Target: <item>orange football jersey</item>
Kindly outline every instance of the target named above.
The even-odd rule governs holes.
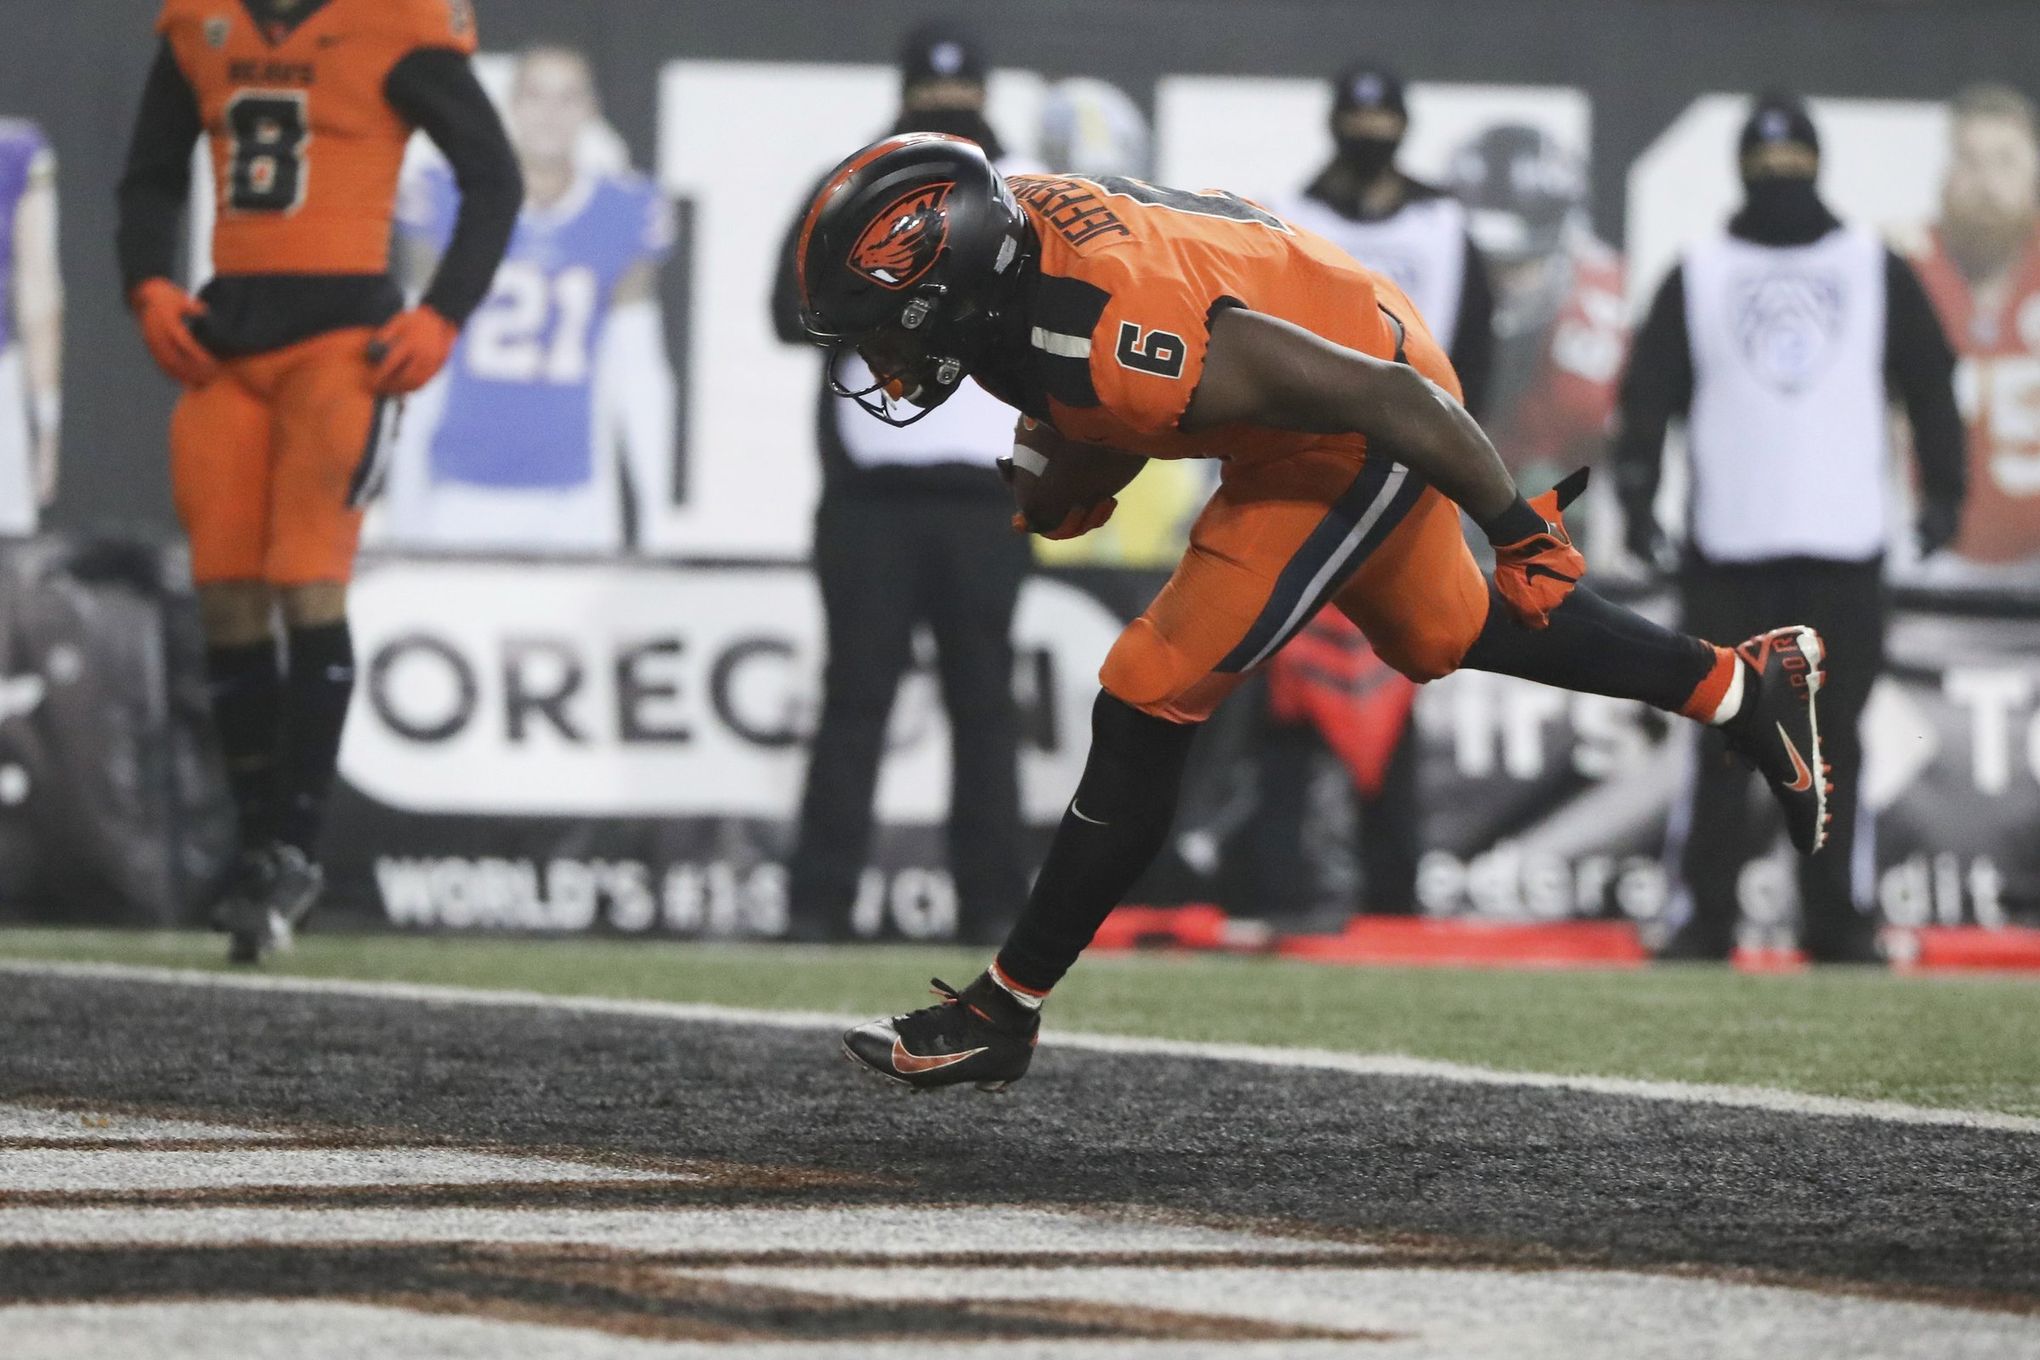
[[[220,274],[380,274],[386,271],[397,181],[411,127],[389,103],[383,88],[392,68],[414,50],[437,47],[471,55],[476,39],[470,0],[301,0],[296,26],[259,23],[244,0],[167,0],[157,24],[194,92],[209,140],[217,213],[213,236],[213,263]]]
[[[1256,460],[1329,444],[1364,450],[1364,439],[1237,426],[1186,433],[1178,427],[1203,372],[1211,318],[1219,309],[1235,305],[1288,320],[1328,340],[1384,359],[1396,355],[1397,338],[1384,306],[1419,340],[1425,336],[1420,316],[1399,289],[1331,244],[1246,200],[1222,191],[1187,192],[1120,177],[1096,181],[1061,176],[1019,175],[1007,180],[1039,235],[1041,280],[1031,315],[1032,387],[1055,430],[1069,437],[1157,458],[1219,457]]]

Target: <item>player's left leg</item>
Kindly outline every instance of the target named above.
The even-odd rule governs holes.
[[[372,389],[366,354],[370,332],[354,328],[318,337],[278,356],[281,367],[275,395],[275,463],[265,575],[277,594],[285,627],[286,658],[281,703],[276,830],[277,885],[270,904],[279,934],[286,936],[314,903],[324,882],[317,861],[317,843],[355,677],[354,658],[345,605],[366,498],[382,454],[384,402]]]
[[[1384,658],[1415,680],[1436,679],[1461,666],[1526,678],[1573,691],[1633,699],[1722,729],[1731,746],[1762,773],[1785,812],[1795,846],[1809,854],[1824,842],[1830,810],[1814,699],[1824,678],[1822,643],[1814,629],[1796,625],[1759,634],[1734,650],[1669,630],[1581,586],[1551,612],[1547,628],[1533,630],[1521,624],[1482,577],[1464,543],[1455,508],[1428,491],[1425,501],[1341,591],[1336,604],[1366,632]]]

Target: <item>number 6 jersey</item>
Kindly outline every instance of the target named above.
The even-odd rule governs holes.
[[[1211,319],[1223,308],[1238,306],[1282,318],[1334,342],[1384,358],[1397,353],[1398,339],[1384,306],[1412,333],[1425,327],[1415,308],[1394,284],[1320,238],[1235,195],[1219,191],[1188,192],[1131,179],[1022,175],[1006,179],[1040,239],[1039,277],[1029,304],[1031,335],[1021,361],[998,373],[975,375],[990,391],[1071,438],[1162,459],[1222,457],[1246,464],[1328,445],[1361,454],[1366,442],[1358,435],[1319,435],[1244,425],[1186,433],[1179,424],[1201,378]]]

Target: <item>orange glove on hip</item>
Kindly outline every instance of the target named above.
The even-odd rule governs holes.
[[[205,305],[168,279],[159,277],[145,280],[133,288],[128,297],[144,342],[161,370],[184,387],[195,388],[210,382],[219,372],[219,360],[192,334],[187,321],[206,312]]]
[[[398,314],[378,332],[369,346],[368,359],[375,367],[373,381],[376,391],[384,395],[405,395],[425,385],[443,368],[458,338],[459,328],[436,310],[423,304]]]
[[[1566,477],[1555,488],[1513,508],[1493,525],[1498,533],[1509,534],[1534,516],[1544,527],[1506,542],[1495,542],[1495,585],[1517,620],[1530,629],[1541,630],[1549,626],[1549,614],[1571,593],[1587,570],[1585,560],[1573,545],[1564,527],[1562,512],[1585,488],[1589,471],[1583,468]]]

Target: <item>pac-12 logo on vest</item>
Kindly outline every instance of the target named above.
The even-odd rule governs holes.
[[[1741,277],[1734,284],[1734,324],[1743,354],[1760,380],[1788,396],[1809,387],[1834,357],[1847,307],[1846,286],[1839,275],[1825,272],[1775,272]]]

